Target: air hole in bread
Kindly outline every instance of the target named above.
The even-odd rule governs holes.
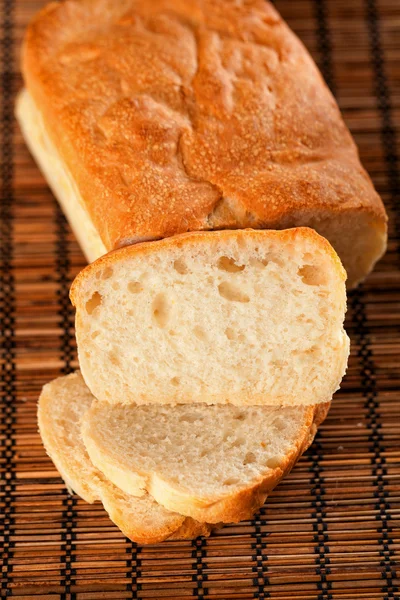
[[[281,460],[279,457],[275,456],[273,456],[266,461],[266,466],[269,468],[274,469],[281,465]]]
[[[283,419],[279,417],[275,419],[275,420],[273,423],[277,430],[279,431],[283,431],[285,428],[285,423]]]
[[[115,282],[112,283],[112,289],[117,291],[118,289],[119,291],[120,287],[119,283],[115,281]]]
[[[194,335],[200,340],[202,341],[206,341],[208,339],[207,336],[206,332],[199,326],[195,326],[193,330]]]
[[[113,269],[110,267],[106,267],[101,273],[101,279],[106,280],[110,278],[113,274]]]
[[[157,325],[161,328],[165,328],[166,325],[169,319],[169,307],[164,294],[158,294],[153,301],[152,305],[153,317]]]
[[[127,287],[129,292],[134,294],[139,293],[143,290],[143,287],[141,283],[136,281],[133,281],[129,282]]]
[[[170,336],[174,336],[176,335],[176,331],[174,330],[169,330],[169,332],[168,332]]]
[[[226,300],[235,302],[248,303],[250,300],[249,296],[243,292],[240,288],[227,281],[225,281],[218,286],[218,290],[221,297],[225,298]]]
[[[245,456],[243,461],[243,465],[251,464],[255,462],[256,461],[256,457],[254,453],[250,452],[247,452]]]
[[[319,351],[319,350],[318,346],[314,345],[305,350],[304,349],[304,354],[309,355],[317,355]]]
[[[235,341],[244,342],[246,338],[245,337],[243,333],[237,331],[233,328],[228,326],[225,330],[225,334],[228,339],[232,341]]]
[[[230,327],[228,327],[227,329],[226,327],[225,333],[226,337],[230,340],[232,340],[232,341],[237,339],[236,333],[234,329]]]
[[[266,259],[254,258],[250,258],[249,260],[249,264],[253,267],[259,269],[264,269],[268,264],[268,260]]]
[[[181,257],[180,259],[176,259],[173,264],[173,268],[180,274],[186,274],[190,271],[189,270],[185,262]]]
[[[197,421],[197,420],[201,420],[201,417],[200,417],[195,414],[183,414],[179,419],[180,422],[184,422],[193,423]]]
[[[173,377],[171,380],[171,384],[177,387],[178,386],[180,385],[180,381],[179,377]]]
[[[239,483],[239,479],[234,477],[231,477],[222,482],[224,486],[229,486],[234,485],[238,483]]]
[[[231,445],[231,448],[234,448],[242,446],[244,443],[244,439],[240,437],[239,437],[233,441]]]
[[[237,420],[240,421],[244,421],[245,419],[245,415],[244,413],[240,413],[235,416],[236,421]]]
[[[277,256],[274,256],[270,258],[270,262],[271,262],[282,268],[284,268],[285,264],[285,261]]]
[[[311,264],[306,264],[299,268],[298,273],[302,280],[306,285],[315,286],[325,285],[328,282],[326,273],[323,270],[316,266]]]
[[[92,294],[91,298],[87,301],[85,306],[86,310],[86,311],[90,316],[94,312],[96,308],[100,305],[102,301],[102,297],[100,293],[96,291]]]
[[[109,354],[109,359],[112,365],[113,364],[115,366],[120,366],[120,361],[118,355],[119,354],[115,351],[111,351]]]
[[[226,256],[221,256],[218,261],[217,265],[219,269],[227,272],[234,273],[243,271],[245,269],[245,265],[240,265],[236,263],[234,259]]]
[[[247,241],[245,237],[241,236],[240,235],[237,239],[237,243],[239,247],[240,248],[244,250],[248,249],[247,248]],[[248,217],[251,213],[250,214],[247,210],[246,212],[246,217]]]
[[[93,331],[91,335],[91,339],[94,339],[98,337],[99,334],[100,336],[100,331],[94,330],[96,331]]]

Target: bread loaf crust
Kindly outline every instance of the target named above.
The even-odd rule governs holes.
[[[356,219],[361,214],[376,236],[371,258],[351,275],[350,286],[364,276],[384,250],[386,237],[386,215],[380,199],[359,162],[357,150],[332,97],[307,51],[267,1],[259,0],[244,3],[227,0],[166,0],[70,1],[48,4],[28,27],[23,52],[23,72],[26,83],[66,166],[73,176],[89,214],[107,250],[141,240],[156,239],[188,231],[229,228],[283,228],[308,224],[330,237],[329,223],[344,214]]]

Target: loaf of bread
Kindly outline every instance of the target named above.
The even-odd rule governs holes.
[[[139,543],[144,544],[156,543],[168,539],[194,538],[200,535],[208,535],[213,527],[169,511],[155,502],[153,498],[147,494],[136,497],[125,493],[115,486],[91,463],[80,434],[80,421],[94,399],[85,384],[81,375],[77,373],[59,378],[44,386],[38,405],[38,422],[43,443],[69,490],[74,490],[85,500],[90,503],[101,500],[110,517],[126,536]]]
[[[100,258],[79,273],[71,288],[71,299],[76,308],[76,334],[81,372],[95,398],[113,403],[131,404],[194,403],[249,405],[291,405],[329,402],[340,383],[347,365],[349,342],[343,326],[346,305],[345,272],[335,252],[326,240],[307,227],[280,231],[248,230],[191,233],[122,248]]]
[[[278,229],[307,225],[315,229],[332,243],[345,265],[349,286],[354,286],[369,272],[386,247],[386,215],[380,199],[359,162],[357,150],[332,97],[307,51],[266,0],[82,0],[48,4],[29,25],[24,44],[22,66],[27,91],[19,97],[17,114],[28,143],[60,201],[89,260],[118,247],[141,241],[158,239],[187,231],[252,227]]]
[[[85,414],[82,423],[82,435],[91,460],[114,484],[127,493],[140,496],[148,492],[164,507],[201,521],[213,523],[224,522],[235,522],[252,518],[254,514],[263,504],[268,494],[291,469],[313,440],[318,425],[324,419],[330,403],[315,406],[279,407],[249,407],[192,405],[162,406],[118,406],[96,401]]]

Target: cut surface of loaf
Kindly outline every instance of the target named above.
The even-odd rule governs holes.
[[[80,432],[80,422],[83,415],[89,408],[94,399],[84,382],[80,372],[59,378],[44,386],[38,405],[38,420],[40,433],[46,450],[53,461],[68,488],[73,490],[89,503],[101,500],[111,519],[127,537],[139,543],[156,543],[169,538],[192,538],[202,535],[209,535],[212,527],[169,511],[157,503],[147,493],[138,498],[125,493],[111,483],[91,462],[84,445]]]
[[[82,423],[82,435],[91,459],[110,480],[127,493],[140,495],[149,492],[158,502],[171,510],[208,522],[234,522],[252,517],[264,502],[267,495],[293,466],[312,441],[318,425],[324,418],[330,403],[316,406],[278,407],[249,407],[193,405],[159,406],[124,406],[95,401],[85,414]]]
[[[346,304],[345,274],[337,256],[327,241],[309,228],[280,231],[243,230],[186,234],[156,242],[140,244],[115,251],[86,267],[77,277],[71,289],[72,302],[76,307],[76,332],[81,370],[87,384],[96,398],[113,403],[223,403],[242,405],[289,405],[328,402],[338,387],[346,368],[349,346],[343,323]]]
[[[22,54],[22,67],[25,83],[32,100],[17,111],[25,135],[70,219],[80,230],[79,238],[88,257],[95,248],[109,250],[140,240],[156,239],[188,231],[245,227],[280,229],[304,224],[313,227],[333,243],[348,273],[348,285],[353,286],[365,276],[386,248],[386,214],[383,206],[359,160],[357,150],[334,101],[308,52],[266,0],[237,1],[221,0],[123,0],[68,0],[47,5],[29,25]],[[57,166],[53,150],[47,145],[48,161],[41,154],[42,139],[30,124],[36,110],[53,145],[57,147]],[[66,195],[62,182],[50,173],[62,164],[73,180],[72,194]],[[94,248],[85,236],[86,227],[91,234],[92,223],[99,237]],[[85,218],[77,218],[84,210]]]

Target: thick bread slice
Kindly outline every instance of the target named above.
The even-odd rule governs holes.
[[[168,509],[208,522],[233,522],[250,518],[264,502],[267,495],[293,466],[312,441],[318,425],[325,417],[329,408],[329,403],[313,406],[281,407],[250,407],[191,405],[161,406],[124,406],[95,401],[82,419],[82,436],[92,461],[113,483],[128,493],[138,495],[149,493]]]
[[[279,231],[244,230],[185,234],[160,241],[140,244],[115,251],[97,260],[82,271],[72,284],[71,297],[76,309],[76,332],[81,370],[87,384],[96,398],[122,404],[171,403],[229,403],[239,405],[289,405],[328,402],[339,385],[346,368],[349,344],[343,325],[346,303],[345,274],[337,255],[326,240],[309,228]]]
[[[74,205],[81,199],[89,218],[82,221],[82,229],[92,221],[107,251],[140,240],[149,240],[195,230],[247,227],[276,229],[304,225],[313,227],[330,240],[343,260],[352,286],[365,276],[386,248],[386,214],[380,199],[360,163],[357,150],[334,101],[309,54],[266,0],[151,0],[68,0],[49,4],[34,18],[27,31],[21,61],[26,86],[66,169],[76,182],[76,193],[69,198]],[[35,136],[25,124],[24,134]]]
[[[59,378],[44,386],[38,405],[38,420],[40,433],[46,450],[63,478],[68,488],[74,490],[85,500],[90,503],[101,500],[111,519],[127,537],[141,544],[156,543],[169,538],[192,538],[202,535],[209,535],[211,527],[167,510],[158,504],[147,494],[137,497],[128,495],[115,486],[91,463],[80,434],[80,421],[82,416],[94,400],[83,380],[82,375],[78,372],[67,376]]]

